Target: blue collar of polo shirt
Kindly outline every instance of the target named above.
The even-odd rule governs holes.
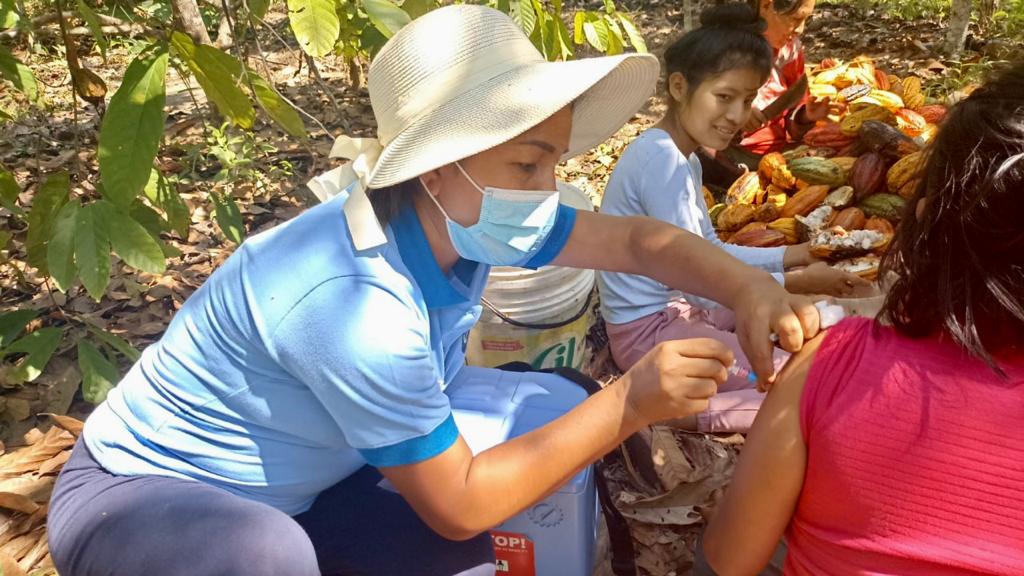
[[[420,289],[428,310],[469,302],[467,296],[456,289],[449,278],[439,267],[432,252],[415,209],[410,205],[405,205],[392,220],[390,224],[402,260]],[[468,285],[477,264],[460,258],[453,268],[453,274]]]

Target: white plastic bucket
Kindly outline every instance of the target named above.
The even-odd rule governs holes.
[[[472,365],[491,367],[515,361],[529,362],[535,369],[558,367],[581,368],[583,360],[586,335],[592,322],[591,299],[595,282],[595,271],[550,266],[534,270],[510,267],[493,267],[484,294],[484,309],[478,324],[471,330],[467,347],[467,362]],[[582,210],[593,210],[592,204],[583,192],[572,186],[559,181],[560,202]]]

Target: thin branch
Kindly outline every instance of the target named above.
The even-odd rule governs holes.
[[[271,70],[268,65],[264,50],[260,41],[258,32],[254,31],[253,36],[257,49],[264,73],[272,90],[283,100],[292,107],[318,125],[321,130],[332,140],[334,137],[324,124],[317,118],[282,94],[273,83]],[[267,23],[261,19],[252,15],[248,4],[248,0],[242,0],[242,2],[247,14],[269,27]]]
[[[318,86],[328,98],[331,102],[335,112],[340,114],[340,108],[330,89],[322,78],[312,56],[305,54],[306,61],[311,71]],[[346,126],[346,131],[348,131],[348,126]]]

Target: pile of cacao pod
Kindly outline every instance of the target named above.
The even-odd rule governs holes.
[[[792,150],[764,155],[756,171],[747,172],[730,187],[721,204],[706,196],[713,223],[723,241],[746,246],[771,247],[810,241],[822,233],[834,234],[838,227],[845,231],[872,230],[885,235],[886,242],[873,242],[870,252],[877,254],[887,248],[907,201],[915,194],[925,156],[922,149],[934,137],[946,113],[946,106],[924,97],[919,77],[900,78],[877,69],[870,58],[860,56],[847,63],[828,58],[808,72],[812,97],[832,99],[834,113],[807,132],[801,145]],[[832,260],[851,258],[849,251],[837,250]]]

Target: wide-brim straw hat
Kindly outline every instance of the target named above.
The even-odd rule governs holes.
[[[566,159],[594,147],[621,128],[639,109],[655,89],[660,67],[655,57],[643,53],[548,63],[518,26],[507,16],[497,10],[475,5],[453,5],[434,10],[408,24],[392,37],[373,60],[368,72],[368,89],[378,128],[378,140],[383,149],[369,173],[368,187],[379,188],[395,184],[502,144],[531,129],[569,104],[573,104],[573,126]]]
[[[654,91],[659,73],[658,59],[648,54],[629,54],[548,63],[523,32],[505,13],[478,5],[453,5],[436,9],[412,21],[393,36],[372,61],[368,74],[368,89],[378,128],[377,139],[338,138],[330,155],[350,159],[364,190],[391,186],[505,143],[534,127],[568,105],[573,104],[571,137],[565,159],[590,149],[612,135],[634,115]]]

